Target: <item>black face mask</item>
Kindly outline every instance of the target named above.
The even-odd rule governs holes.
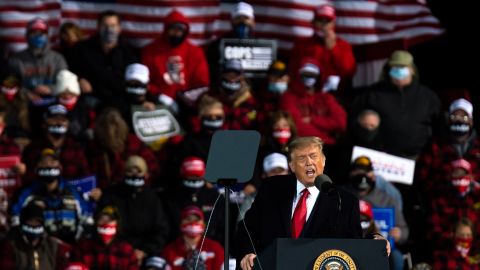
[[[248,25],[244,23],[240,23],[233,26],[233,32],[236,38],[242,39],[251,37],[250,36],[252,31],[252,28]]]
[[[185,39],[185,35],[181,35],[183,36],[168,36],[168,40],[171,45],[175,47],[179,46]]]
[[[352,184],[357,190],[362,191],[369,190],[373,188],[375,183],[371,178],[364,174],[359,174],[361,175],[356,175],[352,177],[350,177],[350,180]]]
[[[59,138],[65,136],[65,135],[67,132],[67,127],[62,125],[49,125],[47,128],[48,133],[54,137]]]
[[[451,134],[456,137],[461,137],[470,133],[470,125],[466,123],[460,122],[454,122],[449,125],[450,130]]]
[[[357,144],[358,143],[370,143],[374,141],[377,136],[379,132],[379,129],[370,130],[360,127],[359,126],[356,130],[355,135]]]
[[[44,228],[42,225],[36,226],[31,226],[26,224],[22,224],[21,227],[22,232],[25,237],[30,244],[35,240],[40,238],[43,236],[44,232]]]
[[[202,128],[203,128],[210,131],[214,131],[219,129],[223,126],[224,122],[224,120],[223,118],[211,117],[201,117],[201,122]]]
[[[37,176],[38,180],[42,182],[42,183],[49,184],[53,182],[58,179],[59,179],[61,171],[60,168],[56,167],[45,167],[41,168],[38,168],[37,171]]]

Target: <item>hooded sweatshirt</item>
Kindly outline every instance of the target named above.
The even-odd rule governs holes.
[[[183,14],[175,10],[165,18],[165,29],[161,37],[160,37],[144,48],[142,52],[142,63],[146,65],[150,70],[151,78],[149,90],[154,95],[164,94],[174,99],[177,97],[177,93],[192,89],[209,86],[209,76],[208,65],[202,49],[190,43],[188,39],[189,29],[189,22]],[[174,23],[181,23],[186,25],[187,27],[185,40],[177,46],[172,46],[168,40],[168,34],[166,30]]]
[[[293,77],[290,89],[281,97],[280,104],[280,108],[291,113],[297,128],[299,136],[318,136],[328,145],[332,145],[336,143],[336,135],[341,132],[345,132],[347,119],[346,113],[342,106],[336,101],[335,97],[328,93],[324,93],[319,90],[315,90],[315,92],[307,92],[302,84],[299,70],[308,63],[316,65],[318,68],[319,64],[315,59],[308,58],[303,60],[298,70]],[[317,89],[321,89],[321,86],[317,85]],[[309,118],[309,122],[303,120]]]

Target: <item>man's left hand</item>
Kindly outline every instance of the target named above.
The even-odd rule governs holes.
[[[391,247],[389,242],[386,238],[379,234],[374,234],[373,239],[376,240],[382,240],[386,241],[386,246],[387,256],[389,256],[391,252]]]

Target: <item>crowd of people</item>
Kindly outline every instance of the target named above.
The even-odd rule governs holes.
[[[232,216],[228,217],[233,232],[253,202],[264,178],[292,173],[288,144],[298,137],[313,136],[321,138],[328,163],[324,170],[335,182],[360,200],[361,226],[365,234],[378,230],[373,219],[372,207],[392,207],[395,212],[395,224],[389,233],[395,244],[390,257],[390,269],[405,269],[404,254],[409,253],[420,269],[459,269],[480,269],[479,241],[475,237],[480,231],[480,166],[480,140],[474,127],[473,106],[466,96],[453,100],[441,100],[434,91],[422,84],[412,54],[404,50],[394,51],[387,61],[377,83],[360,89],[352,88],[351,81],[356,69],[356,62],[350,44],[335,34],[336,9],[329,5],[321,5],[315,11],[312,23],[313,35],[297,41],[291,50],[270,65],[265,77],[248,78],[240,60],[230,59],[220,62],[220,38],[202,48],[189,42],[190,22],[185,15],[175,9],[165,18],[163,34],[141,49],[133,47],[122,36],[122,20],[115,11],[102,11],[97,18],[97,32],[86,38],[78,26],[68,21],[60,27],[60,44],[50,45],[48,22],[39,17],[26,24],[27,49],[8,56],[0,75],[0,269],[223,269],[224,217],[219,189],[204,179],[207,157],[213,133],[218,130],[258,130],[262,136],[253,179],[237,190],[231,199]],[[151,111],[161,108],[169,110],[182,127],[182,132],[153,146],[145,143],[135,133],[132,118],[132,105]],[[352,147],[358,145],[416,161],[414,185],[393,184],[375,173],[372,160],[367,155],[351,160]],[[251,5],[240,1],[231,12],[231,30],[224,38],[255,39],[255,13]],[[76,181],[93,177],[95,185],[87,193],[77,189]]]

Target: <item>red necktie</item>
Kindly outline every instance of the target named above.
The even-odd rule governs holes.
[[[304,225],[306,221],[307,209],[306,201],[309,194],[310,194],[308,190],[306,188],[301,192],[302,194],[300,198],[297,203],[292,219],[292,236],[295,240],[299,237]]]

